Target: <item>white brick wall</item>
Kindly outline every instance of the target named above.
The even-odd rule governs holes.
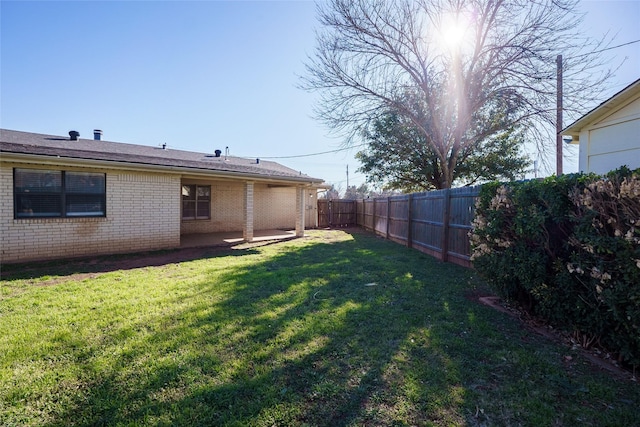
[[[60,218],[14,219],[13,204],[13,167],[26,167],[2,162],[0,166],[0,235],[0,262],[4,263],[118,253],[178,247],[180,243],[180,176],[176,175],[90,170],[97,172],[106,172],[107,185],[106,204],[107,214],[105,218]],[[71,168],[62,168],[66,170],[82,170]]]
[[[243,208],[244,186],[243,182],[229,182],[194,180],[183,180],[183,184],[211,185],[211,219],[207,220],[184,220],[181,224],[181,234],[239,231],[243,229]]]
[[[243,239],[249,242],[253,241],[254,237],[254,189],[255,187],[254,182],[247,181],[249,182],[245,182],[245,187],[243,205],[243,220],[244,224],[243,233]]]
[[[254,191],[254,227],[256,230],[267,229],[294,229],[296,222],[296,187],[278,187],[270,188],[266,185],[256,185]]]
[[[183,184],[211,185],[211,220],[183,220],[181,226],[181,234],[215,232],[242,231],[244,223],[244,200],[245,184],[241,182],[234,182],[191,180],[184,179]],[[269,187],[269,185],[254,183],[254,201],[253,206],[254,230],[285,228],[291,229],[295,228],[296,198],[296,187]]]

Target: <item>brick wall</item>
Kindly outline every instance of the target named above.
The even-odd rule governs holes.
[[[243,229],[243,208],[244,186],[243,182],[228,182],[196,180],[188,180],[184,179],[183,184],[211,185],[211,219],[207,220],[183,220],[181,224],[181,234],[204,233],[234,231],[238,231]]]
[[[254,191],[254,227],[256,230],[267,229],[294,229],[296,222],[296,187],[278,187],[270,188],[265,185],[256,185]]]
[[[184,179],[182,184],[211,185],[211,220],[183,220],[181,226],[181,234],[217,232],[242,231],[244,223],[244,198],[245,186],[244,182],[193,180]],[[254,201],[253,206],[254,230],[277,229],[295,229],[296,211],[296,187],[269,187],[269,185],[254,183]]]
[[[106,218],[58,218],[14,219],[13,204],[13,167],[17,166],[23,168],[27,166],[2,163],[0,170],[0,262],[6,263],[118,253],[178,247],[180,243],[180,179],[178,175],[91,170],[93,172],[106,172]],[[64,170],[83,170],[76,168],[64,168]]]

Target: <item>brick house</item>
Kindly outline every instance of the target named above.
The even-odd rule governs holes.
[[[6,263],[173,248],[180,247],[181,236],[197,233],[242,232],[244,241],[252,241],[256,230],[277,229],[294,229],[297,236],[303,235],[306,222],[315,227],[316,191],[324,182],[273,162],[225,156],[220,149],[208,154],[154,147],[103,141],[99,130],[94,131],[94,139],[81,139],[75,130],[65,137],[0,129],[0,262]]]

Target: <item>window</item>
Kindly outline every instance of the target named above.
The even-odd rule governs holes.
[[[210,186],[190,185],[182,185],[182,219],[210,219],[210,192]]]
[[[69,172],[53,170],[14,169],[14,204],[15,218],[52,217],[105,216],[106,208],[106,175],[101,173]]]
[[[65,202],[67,216],[101,216],[105,214],[105,175],[92,173],[65,172]]]

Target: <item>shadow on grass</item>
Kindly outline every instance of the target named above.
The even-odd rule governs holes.
[[[60,413],[51,425],[147,424],[202,425],[347,425],[351,423],[387,424],[394,419],[423,419],[428,402],[442,402],[432,416],[441,422],[457,423],[464,419],[457,398],[452,398],[447,376],[435,375],[437,386],[425,384],[405,365],[416,363],[415,354],[423,345],[432,349],[425,355],[429,371],[442,372],[448,368],[455,377],[456,365],[439,349],[434,348],[429,332],[429,316],[422,301],[427,295],[442,308],[450,295],[425,291],[424,266],[433,269],[429,274],[464,277],[464,271],[432,262],[426,258],[385,242],[378,251],[367,248],[370,237],[355,235],[350,241],[328,244],[314,244],[299,248],[294,245],[267,261],[229,270],[214,280],[201,283],[188,312],[177,313],[155,322],[166,326],[127,348],[107,370],[91,372],[91,365],[84,366],[86,377],[94,379],[84,389],[81,399],[68,403],[68,412]],[[421,399],[423,407],[415,407],[416,393],[429,399]],[[411,390],[397,390],[411,383]],[[427,262],[427,266],[415,265],[415,261]],[[221,282],[227,290],[220,296]],[[85,360],[91,360],[96,355],[84,355]],[[212,305],[211,296],[219,301]]]
[[[517,425],[570,425],[603,411],[598,401],[591,409],[587,403],[588,385],[579,384],[554,364],[556,348],[518,329],[507,317],[464,299],[463,292],[473,272],[438,262],[424,255],[369,236],[354,234],[352,239],[335,243],[284,244],[288,248],[264,261],[247,263],[221,273],[218,268],[200,283],[183,310],[153,320],[154,328],[135,341],[127,331],[112,334],[119,350],[107,365],[91,363],[99,354],[84,354],[81,369],[82,391],[73,397],[48,425],[300,425],[323,426],[364,425]],[[614,410],[623,412],[616,420],[638,415],[638,408],[624,404]]]
[[[248,243],[174,249],[99,256],[84,257],[78,258],[14,264],[3,264],[0,269],[0,279],[8,281],[33,279],[43,276],[67,276],[77,274],[106,273],[121,270],[127,270],[139,268],[164,266],[168,264],[227,256],[242,256],[256,253],[256,248],[283,242],[279,240],[261,241],[253,243]]]

